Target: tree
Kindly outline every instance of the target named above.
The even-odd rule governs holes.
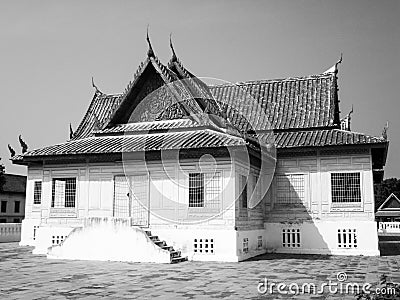
[[[3,185],[5,184],[5,176],[4,178],[5,169],[4,165],[1,162],[1,157],[0,159],[0,191],[4,190],[3,189]]]
[[[399,199],[400,197],[400,179],[394,178],[389,178],[391,179],[386,179],[381,182],[381,183],[377,184],[376,183],[374,187],[375,201],[375,212],[380,206],[387,198],[391,193],[395,194]]]

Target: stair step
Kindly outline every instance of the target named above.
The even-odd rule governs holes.
[[[170,257],[172,258],[176,258],[181,256],[181,251],[170,251]]]
[[[161,241],[159,240],[154,242],[157,246],[162,247],[167,246],[166,242],[165,241]]]
[[[171,252],[172,251],[174,251],[174,248],[172,246],[168,246],[167,245],[160,247],[165,250],[167,250]]]
[[[157,236],[149,236],[150,239],[154,242],[159,241],[159,237]]]
[[[182,257],[181,255],[181,251],[176,251],[172,246],[168,246],[166,242],[167,241],[162,240],[164,241],[159,240],[159,236],[155,235],[153,236],[150,230],[144,230],[146,234],[154,244],[155,244],[164,250],[166,250],[170,252],[170,255],[171,263],[177,263],[185,261],[189,260],[188,259],[188,257]]]
[[[179,257],[173,258],[171,259],[171,263],[177,263],[185,261],[189,260],[188,259],[187,255],[186,257]]]

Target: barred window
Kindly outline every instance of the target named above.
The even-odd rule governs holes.
[[[258,236],[257,239],[257,248],[260,249],[262,248],[263,244],[263,238],[262,240],[263,237],[262,236]]]
[[[305,195],[305,174],[288,174],[286,175],[280,175],[276,176],[276,183],[277,191],[276,200],[276,204],[292,204],[303,205],[307,206]]]
[[[285,247],[289,247],[293,248],[300,247],[301,243],[300,238],[300,229],[294,228],[296,229],[282,229],[282,246]]]
[[[208,254],[214,254],[214,239],[209,239],[199,238],[201,239],[196,238],[195,240],[194,238],[194,251],[195,253]]]
[[[249,252],[249,242],[248,238],[244,238],[243,241],[243,252],[245,253]]]
[[[338,240],[337,238],[338,244],[338,248],[357,248],[357,233],[356,229],[338,229]]]
[[[62,208],[71,208],[75,207],[76,193],[76,178],[55,178],[52,182],[52,198],[51,207]]]
[[[205,173],[204,175],[205,183],[204,181],[205,187],[204,185],[205,191],[205,207],[213,209],[219,209],[221,201],[222,189],[222,179],[221,172],[216,172],[214,173]]]
[[[248,207],[247,190],[247,179],[245,176],[241,175],[239,175],[239,181],[240,197],[239,197],[241,208],[246,208]]]
[[[361,202],[360,172],[353,173],[331,173],[331,185],[332,203],[344,203]]]
[[[35,181],[34,184],[34,200],[33,204],[41,204],[42,190],[42,182],[40,181]]]
[[[189,207],[204,207],[204,174],[202,173],[190,173],[189,176]]]
[[[212,209],[219,209],[220,207],[222,192],[222,176],[221,172],[214,172],[210,173],[189,173],[189,207],[204,207]]]

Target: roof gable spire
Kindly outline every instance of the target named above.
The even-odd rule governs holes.
[[[172,53],[172,55],[171,62],[176,61],[177,61],[177,57],[172,43],[172,33],[170,33],[170,46]]]
[[[149,47],[147,54],[148,57],[155,57],[155,56],[151,43],[149,36],[149,24],[147,27],[146,39]]]
[[[98,88],[94,82],[94,80],[93,75],[91,79],[92,81],[92,86],[95,90],[96,94],[99,93],[99,94],[103,94]]]
[[[324,72],[321,74],[332,73],[336,73],[338,69],[338,65],[342,63],[343,53],[341,53],[340,58],[334,65]]]

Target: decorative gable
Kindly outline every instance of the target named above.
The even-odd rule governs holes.
[[[168,82],[166,80],[156,69],[153,62],[154,58],[148,58],[143,69],[134,81],[128,88],[123,101],[114,114],[108,127],[117,124],[122,124],[134,122],[154,121],[155,120],[160,119],[160,115],[169,107],[174,104],[176,100],[170,89],[167,86]],[[176,106],[180,119],[188,114],[182,110],[180,106]]]
[[[378,211],[385,210],[400,210],[400,201],[396,195],[392,193],[382,204],[379,208]]]

